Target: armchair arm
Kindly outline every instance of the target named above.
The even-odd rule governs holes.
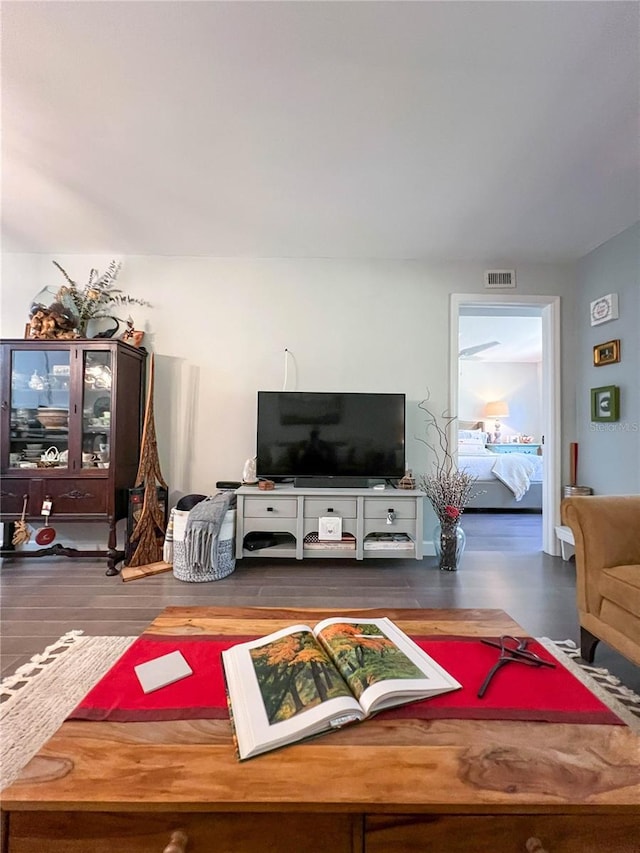
[[[604,496],[579,496],[563,499],[561,506],[561,516],[563,523],[569,526],[574,534],[576,554],[577,596],[579,609],[589,612],[598,612],[600,604],[595,577],[602,569],[619,565],[640,564],[640,495],[628,495],[620,496],[608,495]]]

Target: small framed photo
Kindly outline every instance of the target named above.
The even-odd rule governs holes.
[[[602,366],[608,364],[615,363],[620,361],[620,339],[610,341],[594,346],[593,351],[593,362],[595,366]]]
[[[604,422],[615,422],[619,420],[619,387],[612,385],[591,389],[591,421]]]

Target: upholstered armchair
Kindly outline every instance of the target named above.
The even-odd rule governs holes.
[[[640,495],[619,496],[577,496],[562,500],[561,511],[563,524],[568,525],[574,534],[575,544],[577,606],[579,615],[581,656],[589,662],[593,661],[597,642],[601,640],[635,663],[640,665]]]

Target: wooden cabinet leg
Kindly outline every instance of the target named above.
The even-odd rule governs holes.
[[[116,520],[110,517],[109,522],[108,549],[107,552],[107,569],[105,573],[108,576],[113,576],[119,574],[119,570],[116,565],[124,560],[125,553],[117,549]]]
[[[13,536],[15,527],[14,522],[5,522],[3,525],[3,537],[2,552],[6,551],[10,552],[16,550],[13,544]]]

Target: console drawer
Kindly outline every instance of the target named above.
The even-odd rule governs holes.
[[[309,498],[304,500],[304,518],[314,518],[331,515],[339,516],[343,518],[356,518],[357,512],[357,503],[356,499],[332,498]]]
[[[48,496],[52,501],[51,523],[62,516],[72,517],[86,515],[108,517],[109,509],[110,486],[107,477],[87,477],[66,479],[49,477],[22,479],[4,477],[2,485],[2,515],[4,520],[8,516],[21,514],[24,494],[28,496],[26,516],[29,519],[41,519],[42,501]]]
[[[396,518],[407,519],[416,519],[416,503],[414,499],[400,499],[394,496],[388,496],[383,498],[365,498],[364,503],[364,519],[369,519],[386,518],[391,509],[394,513]]]
[[[109,485],[107,479],[101,479],[77,478],[79,479],[56,480],[44,485],[43,490],[52,500],[52,508],[51,521],[55,522],[55,516],[83,514],[99,515],[108,513],[108,495]]]
[[[287,850],[320,853],[330,850],[334,853],[354,853],[362,850],[362,824],[361,817],[344,814],[252,813],[156,813],[148,810],[144,812],[119,813],[61,812],[15,812],[10,815],[8,853],[113,853],[120,850],[129,853],[162,853],[176,829],[182,831],[188,840],[185,850],[189,853],[213,853],[220,850],[229,853],[256,853],[260,851]]]
[[[249,517],[262,518],[271,518],[275,517],[288,518],[295,518],[297,515],[297,498],[289,498],[266,496],[265,498],[253,497],[245,498],[244,503],[244,514],[245,518]]]
[[[369,853],[387,853],[391,851],[446,851],[450,853],[467,853],[470,849],[495,853],[525,853],[529,851],[547,851],[551,853],[635,853],[638,849],[637,841],[640,824],[638,817],[630,814],[588,815],[542,815],[524,816],[497,815],[489,816],[431,816],[409,815],[367,816],[365,850]]]
[[[296,525],[296,520],[290,518],[274,515],[274,517],[250,517],[245,519],[244,528],[245,535],[250,532],[291,532],[295,537]]]
[[[391,524],[387,524],[385,519],[372,519],[364,521],[364,537],[371,533],[407,533],[414,539],[416,535],[416,529],[415,520],[398,518]]]
[[[19,516],[22,510],[24,496],[27,496],[27,514],[29,514],[30,506],[34,503],[32,490],[30,487],[30,482],[16,479],[10,479],[4,476],[0,490],[1,513],[3,517],[13,515]]]

